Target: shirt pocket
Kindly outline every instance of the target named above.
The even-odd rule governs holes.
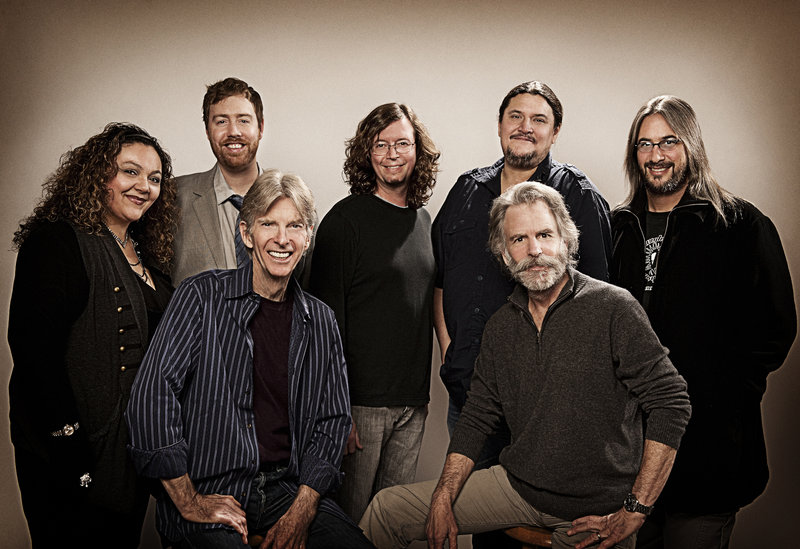
[[[474,264],[476,260],[476,252],[482,252],[488,246],[488,242],[479,242],[483,239],[482,235],[483,231],[479,231],[477,225],[477,221],[473,219],[458,219],[447,226],[444,233],[445,253],[445,271],[449,271],[457,268],[465,263],[471,262]]]

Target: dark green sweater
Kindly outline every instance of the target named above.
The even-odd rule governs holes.
[[[667,358],[667,350],[660,344],[639,304],[628,292],[570,269],[570,280],[546,313],[540,332],[528,312],[527,290],[518,285],[508,302],[487,323],[468,398],[452,438],[449,450],[477,459],[487,434],[494,430],[501,415],[507,420],[513,441],[501,454],[500,463],[507,469],[512,485],[534,508],[569,521],[590,514],[602,515],[619,510],[639,471],[644,446],[643,413],[646,417],[646,438],[678,448],[691,411],[685,382]]]

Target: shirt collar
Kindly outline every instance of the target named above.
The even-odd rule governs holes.
[[[221,205],[230,199],[229,198],[235,194],[234,192],[225,179],[222,173],[218,162],[215,167],[213,183],[216,200],[218,205]],[[257,163],[258,174],[260,175],[263,171]]]
[[[233,270],[233,275],[225,279],[223,289],[223,295],[228,299],[234,299],[244,297],[248,295],[258,296],[253,290],[253,264],[251,260],[247,260],[242,266],[237,269]],[[294,291],[294,301],[295,307],[302,315],[304,319],[310,319],[310,308],[306,297],[299,283],[294,276],[291,276],[289,283]]]

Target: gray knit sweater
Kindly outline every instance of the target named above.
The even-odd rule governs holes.
[[[625,290],[570,270],[567,284],[545,315],[541,332],[537,329],[527,309],[527,291],[518,285],[508,302],[487,323],[467,402],[456,427],[448,450],[477,459],[487,435],[494,430],[502,415],[511,429],[512,443],[500,454],[500,463],[507,469],[512,485],[534,508],[569,521],[590,514],[602,515],[619,510],[639,471],[644,443],[643,427],[646,423],[646,438],[678,448],[691,411],[685,382],[672,365],[638,302]]]

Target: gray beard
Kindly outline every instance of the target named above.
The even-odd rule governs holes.
[[[567,269],[569,262],[565,246],[562,246],[557,256],[551,257],[543,254],[536,258],[532,257],[526,258],[519,262],[516,262],[512,259],[509,260],[508,268],[513,278],[522,285],[530,292],[543,292],[549,290],[560,281]],[[545,274],[531,273],[526,270],[533,266],[543,266],[550,268]]]

